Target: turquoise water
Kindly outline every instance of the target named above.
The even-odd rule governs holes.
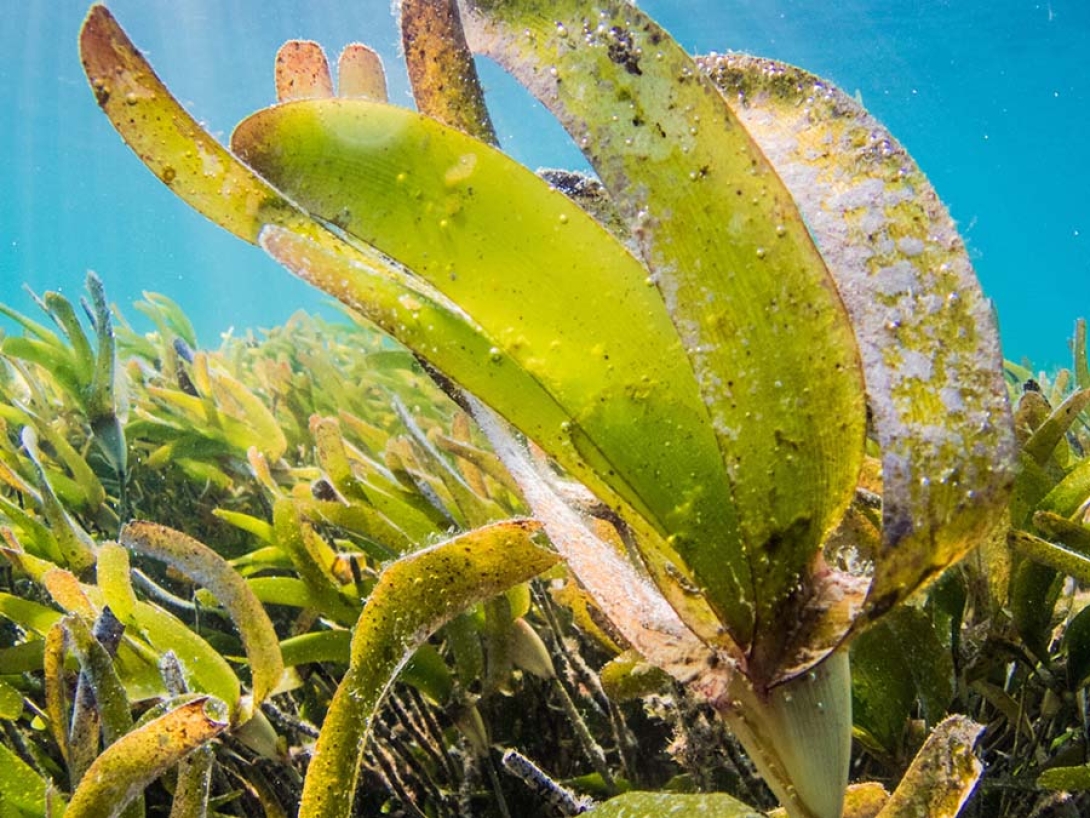
[[[692,51],[742,50],[799,64],[861,97],[917,159],[958,221],[985,289],[997,305],[1007,356],[1045,366],[1068,363],[1067,341],[1076,317],[1090,314],[1090,270],[1086,134],[1090,131],[1090,7],[1084,0],[905,2],[799,0],[650,0],[640,4]],[[79,0],[29,0],[0,27],[0,281],[0,300],[21,309],[33,308],[22,286],[78,294],[87,268],[96,270],[123,311],[146,289],[162,292],[179,301],[196,324],[203,344],[215,344],[221,332],[278,324],[299,307],[316,308],[325,298],[295,280],[255,249],[222,232],[176,200],[128,151],[96,106],[79,66],[75,37],[88,4]],[[390,100],[409,105],[408,87],[397,57],[398,36],[388,0],[117,0],[108,4],[174,92],[210,130],[225,139],[237,120],[272,101],[272,60],[279,43],[291,37],[316,38],[334,55],[347,41],[363,40],[383,52],[390,78]],[[482,74],[492,96],[495,123],[506,149],[531,166],[580,166],[582,159],[560,130],[496,69],[486,67]]]

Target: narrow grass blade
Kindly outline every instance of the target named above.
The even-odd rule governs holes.
[[[164,561],[194,581],[207,588],[225,608],[239,631],[251,670],[255,704],[260,704],[278,684],[283,671],[283,665],[279,650],[279,641],[266,611],[246,582],[221,556],[200,542],[178,531],[152,523],[138,521],[126,524],[118,537],[125,546]]]
[[[558,556],[533,544],[530,536],[538,529],[535,523],[514,520],[474,531],[401,559],[386,568],[361,615],[352,640],[350,665],[329,709],[305,781],[300,813],[311,818],[340,817],[349,814],[356,785],[358,767],[375,710],[399,671],[431,633],[463,609],[530,578],[556,563]]]
[[[221,733],[228,725],[224,704],[210,697],[201,697],[177,708],[133,730],[109,747],[95,760],[74,793],[65,813],[66,818],[114,818],[153,781],[191,752]]]

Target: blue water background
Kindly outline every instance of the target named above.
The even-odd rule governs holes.
[[[1077,316],[1090,314],[1087,196],[1090,189],[1090,4],[1086,0],[905,2],[885,0],[648,0],[641,5],[692,52],[739,50],[799,64],[861,97],[917,159],[958,221],[985,289],[997,306],[1007,356],[1043,367],[1069,364],[1068,339]],[[300,307],[314,309],[326,300],[252,248],[212,225],[176,199],[131,155],[95,104],[78,62],[76,38],[87,4],[78,0],[34,0],[6,5],[0,43],[0,301],[35,312],[23,286],[79,296],[87,268],[101,275],[110,297],[130,319],[139,318],[130,305],[145,290],[161,292],[180,302],[196,324],[202,344],[215,345],[223,332],[276,325]],[[393,103],[411,104],[389,0],[116,0],[108,4],[175,94],[222,140],[240,118],[272,102],[272,60],[279,43],[291,37],[315,38],[334,56],[347,41],[364,40],[385,57]],[[582,158],[555,123],[494,66],[482,67],[504,148],[530,166],[582,167]]]

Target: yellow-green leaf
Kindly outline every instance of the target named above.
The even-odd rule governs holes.
[[[224,703],[210,697],[202,697],[183,705],[131,731],[100,754],[83,777],[65,813],[68,818],[114,818],[153,781],[191,752],[222,732],[228,724]]]
[[[955,715],[946,719],[933,730],[886,804],[876,818],[914,818],[924,815],[934,818],[955,818],[975,788],[984,767],[972,750],[984,728],[967,718]]]
[[[498,61],[550,109],[584,151],[628,226],[682,340],[729,474],[729,487],[705,485],[708,498],[692,497],[673,484],[674,499],[693,519],[676,529],[678,549],[738,642],[749,648],[751,673],[776,677],[784,651],[793,647],[772,623],[787,617],[808,594],[813,556],[850,501],[862,458],[865,416],[860,363],[848,317],[790,194],[757,146],[682,48],[661,28],[628,2],[467,0],[464,17],[470,47]],[[717,531],[709,530],[706,503],[713,504]]]
[[[375,710],[402,667],[433,631],[465,608],[528,579],[556,563],[557,555],[533,544],[531,537],[538,525],[527,521],[512,521],[488,526],[410,555],[387,567],[369,598],[352,637],[350,666],[331,704],[306,778],[300,812],[311,818],[347,816],[351,806],[360,759]]]
[[[743,802],[723,793],[689,794],[646,792],[629,792],[611,799],[583,813],[594,818],[665,818],[669,816],[687,816],[704,815],[719,818],[763,818],[762,814]]]
[[[266,611],[243,577],[234,570],[226,560],[204,544],[178,531],[149,522],[138,521],[129,523],[122,529],[119,539],[126,546],[165,562],[208,589],[225,608],[239,631],[251,670],[255,704],[259,704],[279,683],[283,670],[278,638]]]

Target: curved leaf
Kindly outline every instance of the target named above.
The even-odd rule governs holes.
[[[232,138],[232,149],[301,204],[401,262],[465,311],[495,344],[484,356],[443,371],[516,425],[609,503],[617,497],[645,518],[660,535],[652,546],[684,573],[686,564],[660,538],[687,543],[689,530],[702,529],[702,541],[731,542],[724,516],[728,494],[721,458],[686,357],[660,298],[647,281],[646,269],[580,208],[525,168],[485,144],[410,111],[355,99],[295,102],[258,112],[239,125]],[[724,607],[737,607],[749,584],[746,566],[709,556],[697,581]],[[276,233],[282,249],[275,256],[296,271],[329,268],[320,287],[359,276],[295,243],[293,260],[283,249],[283,235]],[[484,376],[509,369],[521,370],[530,384],[516,395]],[[443,369],[435,344],[441,333],[437,327],[426,338],[408,344]],[[420,302],[415,322],[430,320]],[[621,507],[622,515],[635,527],[634,513]],[[719,623],[703,629],[714,636]]]
[[[723,97],[781,175],[807,221],[850,314],[863,361],[874,433],[883,453],[883,542],[868,603],[873,617],[881,614],[983,539],[1006,504],[1014,472],[1014,440],[997,330],[990,303],[985,299],[956,228],[925,176],[898,142],[855,101],[825,81],[790,65],[736,54],[705,58],[700,65],[723,91]]]
[[[125,546],[164,561],[191,579],[207,588],[225,608],[239,631],[251,670],[255,704],[260,704],[279,682],[284,669],[278,639],[268,614],[246,581],[216,552],[194,539],[178,531],[149,522],[138,521],[126,524],[118,537]]]
[[[192,751],[222,732],[227,727],[226,710],[222,702],[210,697],[201,697],[177,708],[129,732],[99,755],[83,777],[65,813],[68,818],[114,818],[154,780]]]
[[[375,710],[402,667],[433,631],[465,608],[532,577],[558,562],[558,556],[533,544],[530,538],[538,526],[530,521],[510,521],[485,527],[400,559],[386,568],[369,598],[352,638],[350,665],[331,704],[306,776],[300,813],[312,818],[348,815],[352,803],[359,764]]]

